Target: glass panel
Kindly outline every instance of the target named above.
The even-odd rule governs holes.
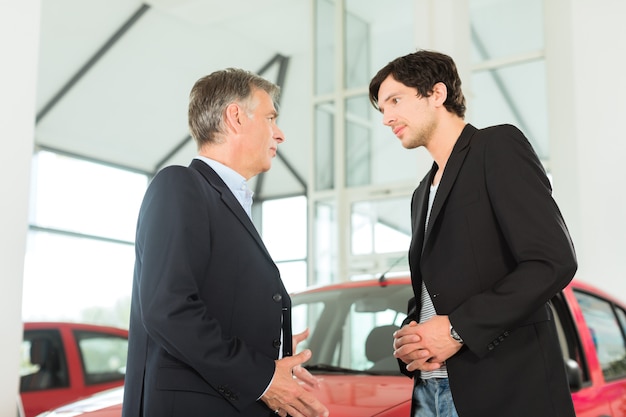
[[[473,62],[480,62],[491,59],[515,55],[527,52],[532,52],[543,49],[544,45],[543,20],[543,0],[470,0],[470,14],[472,41],[474,45]]]
[[[371,124],[369,119],[370,109],[369,99],[365,96],[350,98],[346,100],[346,118],[345,122],[346,148],[346,182],[346,187],[370,185],[371,181]]]
[[[84,367],[84,376],[86,384],[90,385],[120,380],[124,379],[126,369],[128,342],[126,338],[94,332],[82,331],[75,331],[75,334]]]
[[[307,242],[307,199],[303,196],[265,201],[263,204],[262,216],[263,232],[263,239],[272,257],[276,261],[280,261],[302,259],[306,258]]]
[[[38,153],[34,159],[31,223],[37,226],[95,235],[129,241],[134,241],[137,216],[148,181],[145,175],[130,172],[42,151]]]
[[[25,392],[43,390],[54,388],[69,387],[69,380],[65,353],[59,332],[56,330],[30,330],[24,332],[23,341],[21,347],[20,380],[20,392]]]
[[[617,320],[611,305],[606,301],[582,292],[575,291],[576,298],[581,307],[585,321],[592,335],[598,356],[599,361],[605,378],[609,380],[617,378],[626,375],[626,346],[623,333]]]
[[[277,262],[277,266],[280,272],[282,280],[285,286],[286,290],[290,293],[304,290],[307,286],[307,265],[306,261],[294,261],[290,262]]]
[[[314,147],[315,157],[315,180],[316,190],[326,190],[334,188],[334,110],[334,104],[330,102],[316,105],[315,112],[315,143]]]
[[[618,318],[623,332],[626,334],[626,312],[620,308],[616,308]]]
[[[547,161],[549,154],[548,127],[545,68],[545,61],[541,60],[502,68],[497,70],[482,71],[474,73],[471,80],[472,90],[472,100],[469,111],[470,118],[469,122],[479,128],[505,123],[509,123],[518,127],[528,138],[540,158]]]
[[[321,301],[313,301],[292,306],[292,326],[294,335],[307,329],[309,329],[312,334],[322,312],[324,308],[324,303]],[[297,346],[296,352],[299,353],[303,350],[309,347],[310,338],[309,337]],[[301,298],[296,295],[292,299],[292,301]]]
[[[345,13],[344,55],[345,61],[344,81],[345,87],[349,89],[368,85],[372,75],[369,67],[370,61],[370,49],[369,24],[359,16],[349,11],[350,5],[346,2],[347,9]]]
[[[357,87],[367,87],[371,78],[379,69],[397,57],[415,51],[415,0],[393,0],[393,7],[389,7],[389,3],[378,0],[346,0],[346,11],[349,15],[349,20],[346,21],[346,60],[348,72],[345,76],[347,85]],[[361,71],[370,71],[363,79]],[[370,50],[358,50],[353,48],[364,48],[368,46]],[[364,68],[354,68],[361,64]],[[365,59],[369,60],[369,66],[364,61]],[[349,78],[354,75],[354,80]],[[359,35],[363,39],[358,39]]]
[[[110,325],[124,328],[128,327],[130,299],[134,261],[134,246],[39,232],[29,232],[28,237],[25,263],[22,311],[23,321],[76,321]]]
[[[338,232],[336,204],[332,201],[320,201],[315,204],[314,235],[315,239],[314,256],[315,263],[313,267],[314,269],[314,275],[312,284],[317,285],[327,284],[335,281],[335,275],[338,253],[337,234]]]
[[[328,0],[315,0],[316,11],[315,22],[315,90],[316,94],[328,93],[334,91],[334,72],[335,68],[334,59],[335,50],[334,39],[334,1]]]
[[[310,331],[310,338],[299,349],[306,347],[312,348],[313,356],[306,366],[329,365],[359,371],[374,372],[387,375],[399,375],[397,360],[393,358],[392,335],[395,330],[399,329],[405,317],[406,303],[413,296],[411,284],[384,287],[377,284],[373,286],[346,288],[338,290],[325,290],[312,293],[295,295],[292,299],[293,303],[292,314],[294,331],[301,331],[307,326]]]
[[[364,201],[352,204],[351,217],[351,250],[353,255],[362,255],[374,253],[385,253],[407,251],[409,247],[411,238],[410,213],[410,196],[384,200]]]

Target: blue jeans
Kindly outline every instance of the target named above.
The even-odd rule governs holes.
[[[432,378],[423,380],[415,386],[413,395],[417,402],[417,406],[414,417],[458,417],[453,401],[447,378]]]

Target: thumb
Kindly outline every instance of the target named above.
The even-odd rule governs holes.
[[[309,330],[307,327],[304,331],[293,335],[294,342],[297,344],[301,342],[306,339],[309,335]]]
[[[310,359],[312,354],[310,350],[306,349],[301,352],[293,356],[284,358],[284,359],[290,361],[288,362],[291,368],[302,364]]]

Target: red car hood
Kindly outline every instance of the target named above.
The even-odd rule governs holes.
[[[385,411],[401,405],[403,411],[395,410],[391,415],[404,416],[409,415],[412,386],[412,380],[406,377],[359,375],[316,375],[320,381],[320,389],[313,392],[328,408],[332,417],[369,417],[376,416]],[[99,417],[120,417],[123,388],[116,388],[77,402],[58,408],[49,417],[65,417],[74,416],[78,413],[85,413],[80,415]]]
[[[325,404],[329,410],[332,417],[367,417],[376,416],[385,411],[401,405],[404,411],[397,410],[393,415],[406,416],[410,414],[410,402],[413,384],[410,378],[402,376],[341,375],[322,375],[316,374],[321,384],[320,389],[314,392],[321,402]]]

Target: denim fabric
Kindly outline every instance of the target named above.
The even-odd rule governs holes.
[[[433,378],[422,380],[421,383],[417,384],[414,391],[414,397],[417,403],[417,406],[414,417],[458,417],[453,401],[447,378]]]

